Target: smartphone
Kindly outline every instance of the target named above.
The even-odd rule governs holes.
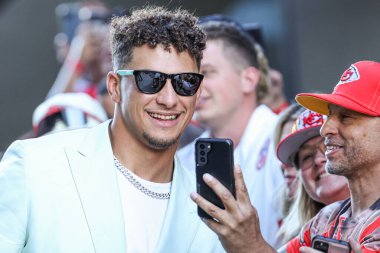
[[[235,190],[235,182],[233,172],[234,163],[233,154],[233,143],[231,139],[213,138],[198,138],[195,144],[195,154],[197,193],[218,207],[224,209],[224,206],[221,200],[208,185],[204,182],[202,177],[206,173],[210,174],[221,182],[233,195],[236,199]],[[198,215],[202,218],[206,218],[210,219],[213,217],[210,216],[198,206]]]
[[[322,252],[333,253],[350,253],[351,249],[349,243],[346,241],[329,238],[320,235],[316,235],[312,240],[312,248],[316,249]]]

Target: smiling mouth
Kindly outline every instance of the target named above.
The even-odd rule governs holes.
[[[325,177],[329,175],[327,172],[325,172],[320,174],[316,177],[316,181],[318,181]]]
[[[148,113],[151,117],[159,120],[176,120],[179,116],[179,114],[168,115],[164,115],[155,113]]]
[[[329,155],[338,150],[342,148],[342,146],[336,145],[326,145],[325,155],[327,159],[329,156]]]
[[[340,148],[340,146],[334,145],[328,145],[327,147],[326,145],[326,150],[327,152],[331,152]]]

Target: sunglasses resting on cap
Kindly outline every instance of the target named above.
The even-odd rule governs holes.
[[[161,72],[148,70],[117,70],[116,73],[121,76],[129,76],[134,75],[136,84],[139,91],[145,94],[153,94],[157,93],[162,89],[165,84],[167,79],[169,78],[176,93],[181,96],[193,96],[198,90],[203,79],[203,75],[196,73],[188,73],[166,74]]]

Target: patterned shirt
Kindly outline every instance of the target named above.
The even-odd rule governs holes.
[[[343,201],[337,202],[327,206],[320,211],[316,216],[304,225],[299,235],[289,242],[286,247],[288,253],[298,253],[301,246],[307,246],[311,247],[312,240],[315,235],[320,235],[331,238],[347,241],[351,236],[360,243],[363,253],[380,252],[380,199],[370,206],[370,208],[364,211],[357,217],[353,218],[352,215],[351,201],[348,199]]]

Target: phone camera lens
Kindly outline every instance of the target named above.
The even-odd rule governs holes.
[[[200,149],[204,149],[205,147],[205,145],[203,144],[201,144],[199,145]]]
[[[201,162],[205,162],[207,160],[203,157],[201,157],[200,160]]]
[[[202,150],[200,153],[201,156],[204,156],[205,154],[204,150],[203,152]]]

